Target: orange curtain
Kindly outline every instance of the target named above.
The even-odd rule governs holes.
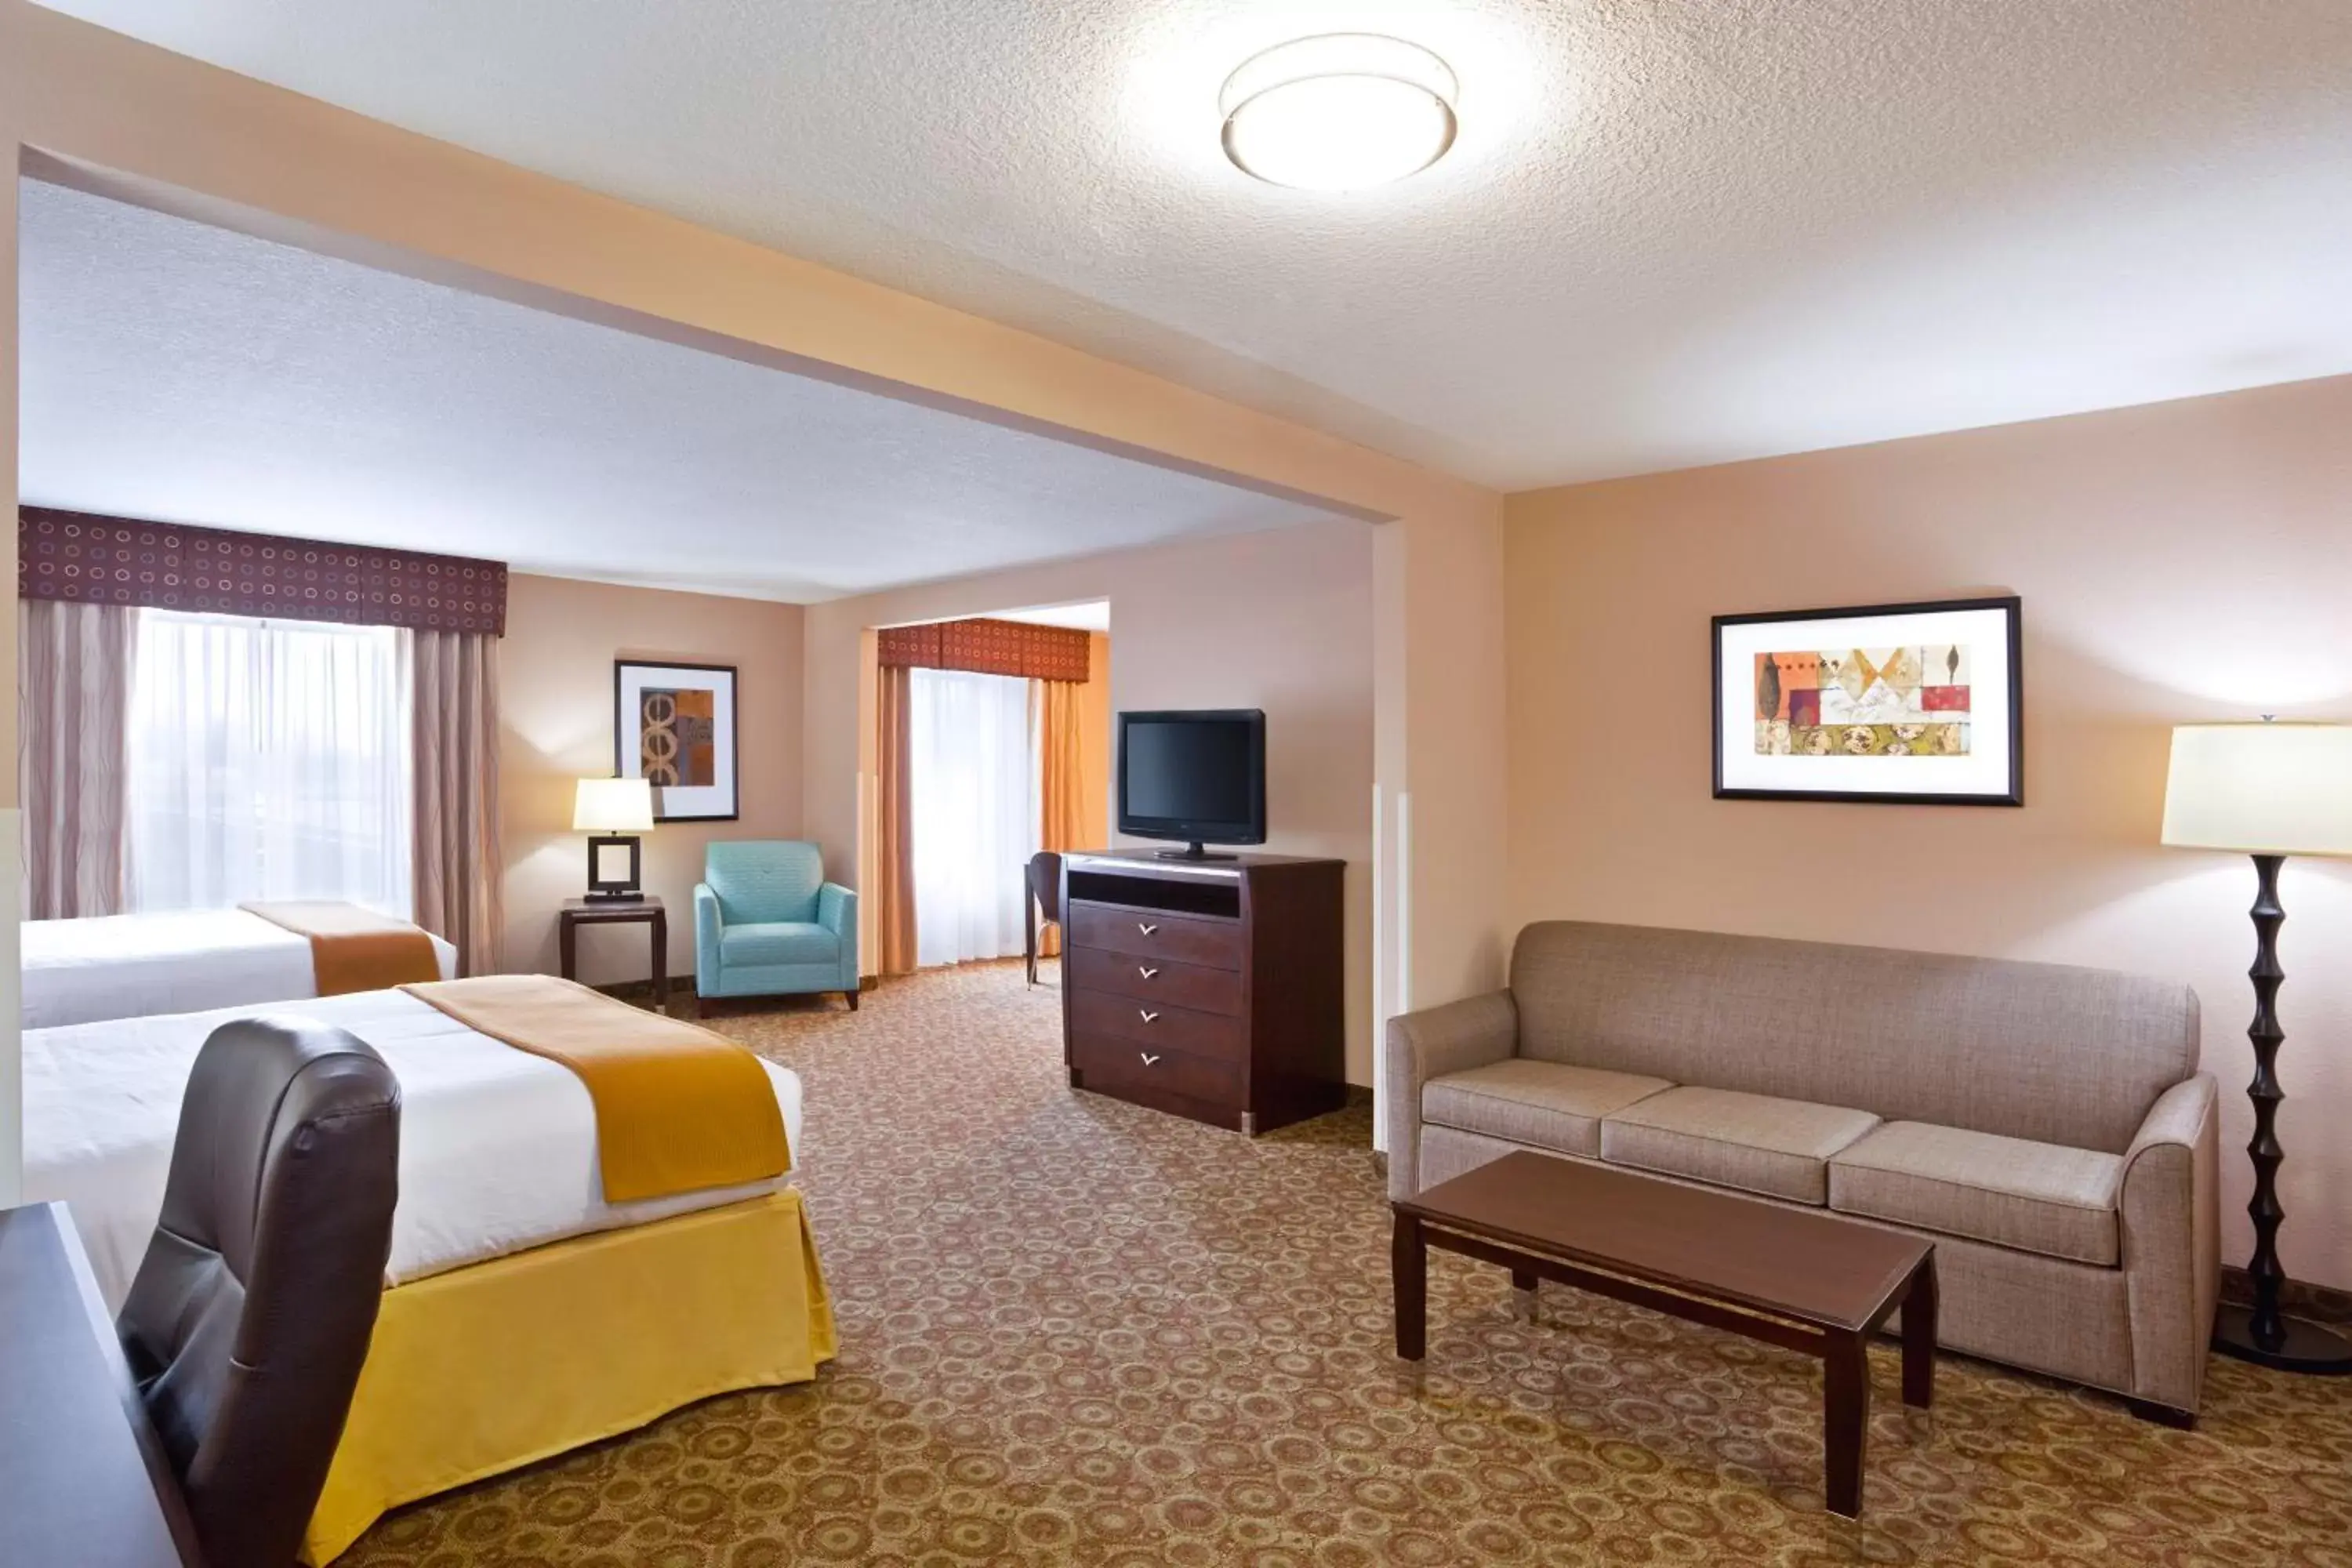
[[[1039,773],[1041,809],[1040,847],[1048,851],[1067,852],[1104,847],[1104,825],[1089,808],[1090,797],[1099,805],[1099,784],[1090,789],[1087,703],[1089,684],[1065,680],[1042,680],[1032,683],[1038,699]],[[1040,932],[1040,956],[1050,956],[1060,952],[1060,931],[1056,926]]]
[[[1056,852],[1098,847],[1085,812],[1086,780],[1080,708],[1086,688],[1082,683],[1047,679],[1036,683],[1042,693],[1040,729],[1041,848]]]
[[[877,670],[877,778],[876,910],[880,950],[878,973],[887,976],[912,973],[918,965],[912,852],[911,742],[911,672],[908,667],[884,666]]]

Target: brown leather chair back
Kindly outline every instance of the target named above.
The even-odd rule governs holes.
[[[1030,889],[1036,898],[1045,921],[1058,924],[1060,921],[1059,903],[1061,879],[1062,854],[1051,851],[1041,851],[1033,856],[1028,864],[1028,879]]]
[[[347,1033],[293,1017],[236,1019],[215,1029],[198,1054],[184,1099],[161,1218],[116,1325],[151,1419],[178,1479],[209,1568],[285,1568],[293,1562],[337,1446],[381,1302],[397,1188],[399,1086],[376,1052]]]

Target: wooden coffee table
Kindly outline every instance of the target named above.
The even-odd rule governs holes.
[[[1937,1298],[1932,1243],[1818,1211],[1797,1210],[1616,1169],[1519,1152],[1392,1205],[1396,1350],[1404,1360],[1421,1361],[1426,1353],[1426,1251],[1431,1246],[1504,1267],[1523,1291],[1543,1278],[1818,1357],[1825,1363],[1824,1422],[1827,1506],[1835,1514],[1859,1516],[1870,1391],[1866,1341],[1898,1307],[1902,1310],[1902,1384],[1904,1403],[1925,1409],[1932,1398]]]

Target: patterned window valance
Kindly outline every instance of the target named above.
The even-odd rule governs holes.
[[[139,606],[458,632],[504,633],[508,569],[503,563],[111,518],[26,507],[19,521],[19,595],[23,598],[110,603]]]
[[[878,662],[885,667],[920,667],[1084,683],[1089,679],[1089,633],[1080,629],[983,618],[884,628],[877,632]]]

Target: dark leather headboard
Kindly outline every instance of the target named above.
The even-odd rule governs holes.
[[[396,1078],[373,1050],[349,1034],[294,1017],[238,1019],[215,1029],[200,1052],[185,1091],[161,1220],[116,1324],[149,1413],[183,1488],[209,1568],[284,1568],[293,1561],[341,1431],[381,1300],[397,1189],[399,1094]]]

